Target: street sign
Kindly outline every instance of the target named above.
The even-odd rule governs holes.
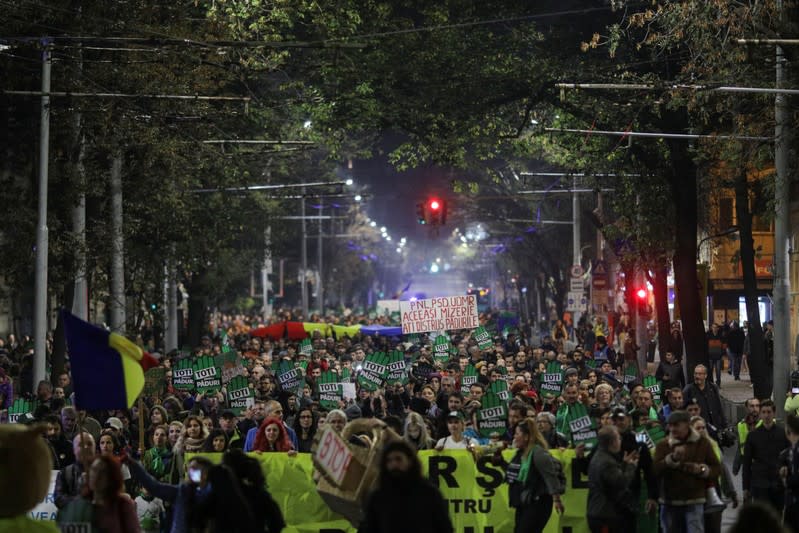
[[[585,295],[581,292],[573,292],[569,291],[567,298],[567,311],[576,312],[582,312],[587,310],[587,299]]]
[[[607,290],[608,286],[608,280],[607,265],[605,261],[601,260],[598,260],[594,262],[592,269],[592,289],[595,291]]]
[[[578,293],[582,293],[584,290],[584,283],[582,278],[570,278],[570,285],[569,292]]]
[[[570,273],[572,278],[578,278],[583,276],[585,272],[582,266],[578,264],[574,264],[576,265],[572,265],[570,269]]]

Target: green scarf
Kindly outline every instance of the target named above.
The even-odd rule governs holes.
[[[523,484],[525,483],[529,474],[535,449],[535,445],[530,451],[527,456],[522,461],[518,475],[517,480]]]
[[[171,451],[169,448],[154,448],[149,449],[150,460],[151,458],[150,467],[151,474],[155,477],[159,479],[165,474],[165,470],[164,457],[170,455]]]

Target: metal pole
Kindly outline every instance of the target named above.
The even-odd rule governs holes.
[[[272,288],[269,276],[272,272],[271,243],[271,226],[268,226],[265,231],[264,263],[261,270],[263,299],[263,318],[265,323],[269,320],[272,314],[272,306],[267,295]]]
[[[790,123],[791,119],[788,98],[786,94],[777,94],[775,101],[775,163],[776,169],[775,192],[775,232],[774,285],[773,289],[774,301],[774,322],[773,337],[774,347],[773,390],[774,397],[780,399],[788,389],[788,382],[791,365],[790,316],[790,280],[789,276],[791,231],[790,224],[790,194],[789,155],[791,136]],[[788,78],[787,59],[782,47],[778,45],[776,49],[776,87],[783,87]],[[776,401],[778,416],[784,416],[783,401]],[[778,0],[777,9],[782,11],[782,1]]]
[[[48,96],[42,96],[40,106],[40,133],[38,185],[39,189],[38,218],[36,245],[35,278],[34,323],[34,352],[33,387],[46,378],[46,341],[48,321],[47,299],[48,287],[48,228],[47,224],[49,157],[49,134],[50,100]],[[51,51],[47,42],[46,45],[42,53],[42,92],[46,93],[50,91],[51,77]]]
[[[317,238],[317,263],[318,269],[317,292],[317,304],[320,314],[324,315],[324,303],[323,270],[323,223],[324,217],[323,212],[324,208],[320,206],[319,213],[319,232]]]
[[[305,198],[304,197],[306,191],[305,187],[302,188],[301,211],[302,218],[301,223],[302,236],[301,253],[301,272],[299,277],[301,284],[301,293],[303,317],[307,320],[308,314],[309,301],[306,281],[307,265],[307,231]]]
[[[110,175],[111,203],[111,265],[110,288],[110,326],[113,332],[125,334],[126,316],[125,283],[124,276],[124,244],[123,223],[122,160],[121,152],[117,148],[113,156]]]
[[[79,185],[77,205],[72,209],[72,229],[77,241],[75,257],[76,265],[73,300],[71,308],[74,315],[86,321],[89,321],[88,300],[88,292],[86,256],[86,175],[84,162],[85,158],[85,147],[86,141],[83,129],[82,111],[74,114],[74,125],[78,150],[75,167],[75,173]],[[83,48],[78,46],[77,55],[78,60],[77,67],[79,72],[83,73]]]
[[[617,131],[562,128],[547,128],[543,131],[550,133],[571,133],[591,135],[599,135],[614,136],[628,138],[646,138],[669,139],[707,139],[751,141],[762,142],[774,140],[770,137],[756,136],[722,135],[691,134],[652,132]]]
[[[577,185],[578,178],[574,176],[572,185],[574,192],[572,193],[573,225],[573,265],[581,265],[581,243],[580,239],[581,235],[580,229],[581,219],[579,195]],[[573,328],[576,341],[576,335],[577,325],[581,315],[581,311],[575,311],[573,317]]]

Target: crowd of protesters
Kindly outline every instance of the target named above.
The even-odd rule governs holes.
[[[584,321],[573,330],[558,320],[539,337],[523,327],[494,333],[490,348],[479,348],[470,331],[449,331],[453,352],[448,362],[433,357],[433,335],[391,338],[358,334],[336,338],[312,331],[310,352],[302,352],[297,341],[256,337],[248,334],[259,322],[242,316],[219,316],[191,354],[175,351],[158,357],[168,376],[159,392],[145,398],[144,408],[91,413],[74,409],[69,370],[32,388],[28,339],[0,341],[0,409],[11,408],[15,389],[35,407],[18,422],[45,422],[54,470],[59,470],[54,501],[65,516],[79,517],[94,508],[94,522],[104,531],[280,531],[283,517],[266,490],[261,469],[243,452],[281,452],[291,456],[312,451],[316,434],[327,425],[340,432],[349,420],[377,417],[401,435],[405,444],[388,450],[381,463],[381,477],[394,486],[374,494],[362,530],[386,531],[413,518],[391,521],[381,510],[400,488],[422,484],[414,451],[429,449],[464,449],[500,445],[518,450],[511,463],[504,463],[518,531],[542,531],[552,511],[563,512],[556,472],[546,459],[548,449],[575,448],[590,482],[587,516],[592,531],[657,531],[659,522],[664,531],[720,531],[721,510],[705,510],[708,488],[737,505],[739,500],[721,457],[718,440],[727,426],[719,395],[706,367],[697,365],[688,383],[683,370],[681,333],[675,324],[672,345],[660,348],[660,361],[649,369],[638,368],[634,335],[621,317],[612,343],[605,323]],[[750,438],[739,431],[738,465],[743,471],[745,496],[783,508],[792,525],[799,515],[799,418],[788,417],[787,432],[773,423],[773,404],[763,400],[744,422]],[[241,414],[227,407],[224,390],[209,394],[178,390],[168,377],[180,358],[216,355],[229,348],[235,351],[256,398]],[[342,398],[336,409],[323,409],[315,384],[323,371],[332,371],[354,382],[370,353],[401,349],[410,370],[407,383],[370,391],[358,388],[354,398]],[[506,431],[489,439],[479,436],[477,415],[482,397],[496,380],[507,380],[510,395]],[[597,447],[591,451],[574,440],[565,415],[582,405],[597,427]],[[283,360],[305,368],[304,386],[296,391],[281,390],[275,365]],[[433,500],[419,501],[429,488],[404,493],[432,513],[436,531],[452,530],[450,521]],[[541,387],[545,372],[555,363],[563,375],[561,394],[545,394]],[[221,452],[225,459],[217,467],[198,456],[186,461],[187,452]],[[468,366],[477,370],[477,382],[462,391],[461,379]],[[644,386],[643,379],[653,368],[658,390]],[[223,521],[223,510],[236,509],[237,524]],[[660,429],[662,439],[647,443],[641,434],[657,435]],[[420,364],[433,371],[413,372]]]

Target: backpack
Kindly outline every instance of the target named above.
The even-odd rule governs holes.
[[[557,482],[552,493],[554,495],[561,495],[565,493],[567,485],[562,463],[545,449],[541,448],[540,450],[545,454],[546,459],[550,464],[555,474]],[[544,482],[539,487],[537,493],[551,493],[546,483]],[[538,478],[543,482],[543,478],[537,471],[536,473]],[[533,451],[534,455],[540,448],[536,446]],[[535,468],[535,461],[533,461],[532,468]]]

